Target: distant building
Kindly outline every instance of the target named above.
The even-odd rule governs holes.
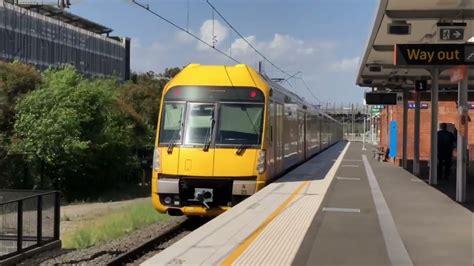
[[[129,80],[130,72],[130,38],[110,37],[111,29],[53,6],[47,5],[22,4],[22,5],[13,4],[17,0],[0,0],[0,60],[11,61],[17,60],[34,65],[38,69],[43,70],[49,67],[64,64],[74,65],[80,72],[87,76],[99,76],[116,77],[121,80]]]

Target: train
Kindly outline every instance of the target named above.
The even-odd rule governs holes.
[[[168,82],[163,90],[157,128],[152,168],[152,202],[156,210],[174,216],[216,216],[250,196],[292,168],[332,145],[342,140],[342,125],[334,119],[269,77],[244,64],[231,66],[190,64]]]

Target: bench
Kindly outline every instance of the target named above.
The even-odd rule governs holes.
[[[373,158],[377,160],[378,161],[383,161],[385,158],[385,151],[383,147],[377,147],[377,149],[375,150],[373,150]]]

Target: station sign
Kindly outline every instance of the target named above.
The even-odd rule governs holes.
[[[466,75],[467,70],[465,65],[460,65],[462,66],[457,66],[450,69],[451,71],[450,78],[450,82],[452,83],[456,83],[464,79]]]
[[[464,28],[440,28],[439,32],[440,34],[439,39],[443,41],[460,41],[464,40]]]
[[[392,92],[386,93],[388,92],[366,92],[365,95],[365,101],[367,105],[396,105],[403,101],[403,97],[401,93]]]
[[[415,91],[427,91],[428,87],[428,85],[427,80],[416,80],[415,83]]]
[[[420,109],[428,109],[429,106],[428,103],[420,103]],[[409,102],[408,104],[408,108],[411,109],[415,109],[415,103],[413,102]]]
[[[426,66],[433,65],[474,65],[474,44],[470,43],[465,43],[461,44],[398,44],[394,46],[394,65],[422,65]]]
[[[370,111],[372,115],[376,115],[380,113],[381,111],[381,109],[371,109]]]

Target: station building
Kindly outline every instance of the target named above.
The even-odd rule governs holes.
[[[37,5],[17,4],[12,0],[0,0],[0,60],[11,61],[16,60],[34,65],[38,69],[43,70],[49,67],[64,64],[70,64],[86,76],[94,76],[115,77],[122,81],[130,78],[130,39],[125,37],[110,37],[111,29],[86,19],[50,5]]]
[[[419,141],[420,149],[419,160],[427,164],[430,158],[430,147],[431,136],[430,131],[432,105],[430,92],[422,92],[420,100],[420,124]],[[439,92],[438,115],[438,123],[446,123],[450,132],[456,135],[458,130],[461,126],[458,112],[457,91],[447,90]],[[403,125],[403,105],[387,105],[382,111],[380,115],[380,145],[387,149],[390,145],[390,121],[397,121],[397,125]],[[407,144],[413,144],[415,135],[414,128],[415,116],[414,99],[413,95],[409,95],[408,99],[409,105],[407,119]],[[395,160],[398,165],[402,165],[403,155],[403,130],[397,130],[397,147]],[[470,162],[474,161],[474,134],[468,134],[468,158]],[[471,120],[474,118],[474,93],[469,92],[469,116]],[[407,159],[412,162],[414,158],[414,149],[410,148],[407,151]],[[468,132],[474,132],[474,123],[468,123]]]

